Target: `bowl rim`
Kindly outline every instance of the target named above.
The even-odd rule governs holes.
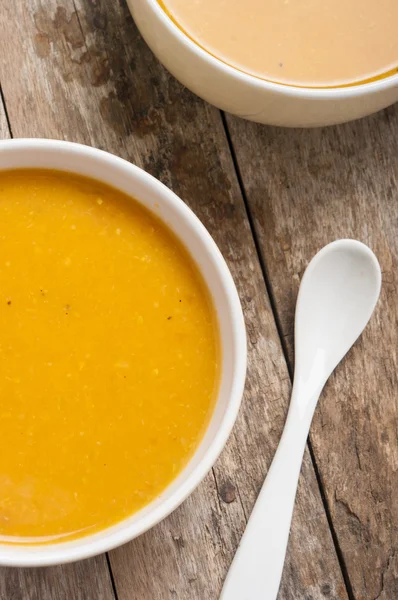
[[[224,62],[204,49],[193,41],[186,33],[177,26],[161,6],[157,0],[127,0],[132,6],[136,2],[146,3],[170,34],[177,38],[179,42],[200,59],[210,66],[218,69],[228,76],[233,77],[243,84],[291,97],[298,97],[302,99],[344,99],[360,97],[372,93],[384,91],[398,85],[398,72],[394,74],[372,82],[355,84],[344,87],[326,88],[312,88],[278,83],[260,78],[240,70]]]
[[[235,353],[231,386],[225,410],[216,429],[214,436],[198,463],[174,491],[138,521],[128,524],[119,530],[112,532],[110,528],[69,541],[52,544],[18,545],[0,544],[0,566],[29,567],[47,566],[67,563],[91,557],[111,550],[137,537],[160,522],[179,506],[197,487],[212,468],[224,447],[235,423],[240,407],[245,384],[247,360],[247,347],[245,323],[238,293],[230,271],[218,247],[208,231],[192,210],[172,191],[157,179],[139,167],[111,153],[85,145],[68,141],[36,138],[16,138],[0,140],[0,159],[3,152],[35,151],[44,149],[48,151],[73,153],[103,162],[104,168],[102,182],[107,183],[106,172],[107,165],[118,168],[135,179],[151,186],[160,201],[165,200],[188,227],[194,229],[212,261],[219,282],[222,286],[228,299],[231,330]],[[201,270],[203,278],[211,291],[211,286],[205,273]],[[188,462],[186,468],[199,450],[200,445]],[[14,168],[47,168],[26,166]],[[173,233],[180,239],[179,233],[172,228]],[[69,169],[70,172],[79,174],[77,170]]]

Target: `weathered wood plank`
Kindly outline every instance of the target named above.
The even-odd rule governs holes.
[[[97,600],[115,600],[107,562],[105,555],[96,558],[71,565],[44,569],[14,569],[0,568],[0,600],[86,600],[93,598]],[[11,137],[7,122],[4,107],[0,97],[0,139],[7,139]]]
[[[333,239],[347,237],[357,238],[372,246],[380,261],[384,279],[381,299],[375,315],[360,341],[340,367],[328,386],[315,417],[311,438],[332,518],[348,571],[356,600],[391,600],[398,597],[398,380],[397,373],[398,321],[397,286],[398,258],[398,105],[374,117],[341,127],[310,131],[292,131],[261,127],[232,118],[228,120],[249,204],[252,212],[283,334],[287,341],[291,362],[294,302],[301,274],[307,262],[317,250]]]
[[[38,569],[28,569],[0,568],[0,600],[115,600],[105,556],[101,556],[96,558],[70,565]]]
[[[0,39],[0,54],[8,53],[9,59],[0,61],[0,74],[13,130],[16,136],[42,136],[71,139],[104,148],[133,161],[160,178],[188,202],[213,234],[229,264],[239,288],[246,316],[249,338],[249,376],[243,409],[228,447],[212,472],[189,500],[163,523],[137,540],[110,554],[119,600],[162,600],[166,598],[182,600],[211,600],[216,598],[259,487],[276,446],[286,412],[290,383],[224,132],[219,112],[196,99],[165,73],[141,40],[122,1],[81,0],[76,2],[77,14],[71,0],[31,1],[28,7],[19,0],[13,7],[5,0],[0,0],[1,9],[7,16],[7,34]],[[322,600],[326,597],[345,600],[346,595],[311,463],[306,453],[285,576],[280,596],[282,600]]]

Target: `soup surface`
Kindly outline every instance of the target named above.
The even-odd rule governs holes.
[[[49,542],[94,532],[127,517],[157,497],[184,466],[201,439],[211,415],[218,386],[218,328],[206,286],[186,250],[160,221],[135,201],[95,181],[53,171],[0,171],[0,542]]]
[[[161,4],[176,23],[198,44],[215,56],[234,67],[264,79],[282,83],[304,86],[332,86],[345,85],[368,80],[393,71],[398,72],[398,0],[290,0],[160,0]]]

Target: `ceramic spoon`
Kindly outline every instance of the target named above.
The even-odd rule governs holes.
[[[220,600],[276,600],[283,568],[300,469],[311,422],[319,396],[329,376],[360,335],[371,316],[378,299],[381,285],[381,273],[379,264],[373,252],[362,243],[352,240],[340,240],[327,245],[311,261],[303,277],[298,296],[295,320],[295,373],[290,408],[281,440],[273,461],[248,523],[224,585]]]

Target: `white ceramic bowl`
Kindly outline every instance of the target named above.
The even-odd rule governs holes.
[[[199,47],[177,27],[162,9],[156,0],[127,0],[134,19],[142,35],[156,56],[175,77],[188,88],[205,100],[221,109],[247,119],[266,124],[295,127],[313,127],[347,122],[368,115],[384,108],[398,101],[398,74],[370,83],[343,88],[324,89],[301,88],[268,82],[247,74],[227,65]]]
[[[185,469],[159,497],[136,514],[114,526],[95,534],[72,541],[50,545],[24,546],[0,545],[0,565],[23,566],[39,566],[69,562],[84,558],[109,550],[134,538],[155,525],[177,507],[195,488],[211,468],[221,451],[230,433],[238,412],[243,391],[246,371],[246,340],[244,320],[238,295],[229,270],[215,243],[205,228],[191,210],[172,192],[157,180],[139,168],[126,161],[105,152],[82,145],[60,141],[31,139],[17,140],[0,141],[0,170],[15,168],[46,168],[63,170],[87,176],[106,183],[132,196],[163,220],[184,244],[197,264],[208,286],[217,312],[221,339],[222,357],[221,381],[216,405],[213,416],[201,444]]]

